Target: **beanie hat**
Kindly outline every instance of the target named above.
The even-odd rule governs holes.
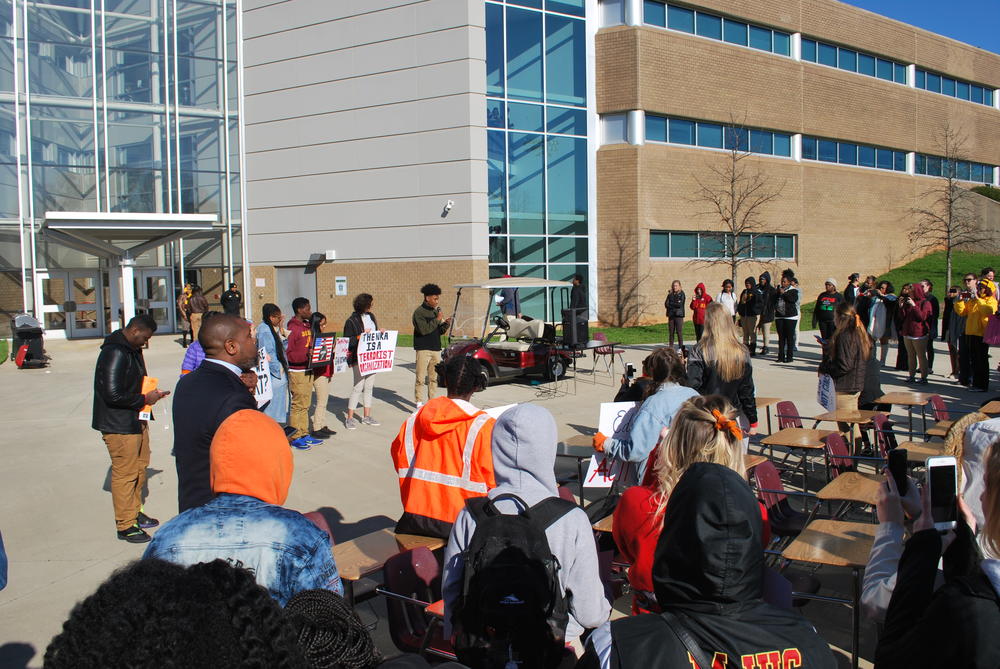
[[[282,505],[286,501],[294,468],[293,459],[287,439],[283,430],[273,419],[256,410],[244,409],[229,416],[219,427],[212,441],[210,451],[210,481],[213,492],[246,495],[274,505]]]
[[[836,279],[831,277],[831,278],[826,279],[826,283],[828,283],[834,286],[835,287],[837,287],[837,283]]]
[[[996,291],[995,291],[993,282],[987,279],[980,279],[977,284],[977,290],[982,290],[987,298],[994,295]]]

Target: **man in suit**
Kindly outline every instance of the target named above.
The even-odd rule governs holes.
[[[181,378],[176,387],[176,396],[173,404],[174,450],[178,480],[178,500],[179,512],[202,505],[213,498],[210,480],[209,452],[212,440],[218,428],[227,417],[243,409],[257,409],[256,400],[240,376],[254,369],[257,359],[257,346],[253,329],[249,323],[235,314],[213,314],[202,326],[198,339],[207,356],[198,368]]]

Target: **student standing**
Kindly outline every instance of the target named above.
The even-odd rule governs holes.
[[[759,354],[764,355],[769,354],[768,346],[771,324],[774,320],[776,301],[776,289],[772,286],[770,273],[765,271],[758,278],[757,293],[761,311],[757,323],[757,328],[761,335],[762,347]]]
[[[692,320],[694,325],[696,342],[700,340],[704,328],[705,310],[709,304],[713,301],[711,297],[707,295],[706,289],[704,283],[699,283],[695,288],[694,296],[689,306],[692,312]]]
[[[715,299],[716,302],[722,304],[735,322],[737,314],[737,298],[734,291],[734,285],[731,279],[726,279],[723,283],[720,292]]]
[[[954,313],[954,302],[958,297],[959,291],[957,286],[949,286],[944,302],[944,307],[941,320],[941,338],[947,345],[951,370],[950,377],[959,379],[959,342],[964,331],[965,321]]]
[[[333,374],[333,359],[325,365],[312,368],[312,385],[315,398],[315,407],[312,417],[312,428],[309,433],[313,438],[322,440],[332,436],[336,433],[329,429],[326,421],[330,382]],[[326,332],[327,320],[323,313],[315,312],[310,316],[310,322],[312,333],[312,342],[316,342],[319,336]]]
[[[675,337],[676,336],[678,351],[683,347],[683,327],[685,312],[686,297],[679,280],[674,280],[664,302],[665,311],[668,322],[668,345],[673,346]]]
[[[793,278],[783,275],[776,293],[775,306],[775,324],[778,336],[778,362],[789,363],[793,361],[796,318],[798,314],[797,303],[799,290],[793,285]]]
[[[756,289],[756,280],[752,277],[748,277],[745,281],[745,287],[740,296],[737,311],[743,335],[743,343],[747,348],[750,356],[753,357],[756,353],[756,324],[761,312],[761,305],[758,293]]]
[[[304,448],[319,444],[321,440],[310,435],[308,414],[312,399],[313,385],[313,375],[309,365],[309,358],[313,343],[313,335],[311,325],[312,308],[309,300],[304,297],[297,297],[292,302],[293,316],[287,324],[288,334],[286,355],[289,371],[289,385],[291,400],[288,423],[292,430],[290,437],[292,445],[298,448]]]
[[[899,309],[901,325],[899,335],[907,354],[909,375],[907,380],[912,383],[918,368],[920,373],[920,378],[917,382],[921,384],[926,384],[928,375],[927,350],[930,327],[929,322],[932,311],[931,303],[924,296],[922,283],[913,284],[909,295],[902,299]]]
[[[416,363],[415,374],[415,400],[418,408],[437,394],[437,386],[434,368],[441,360],[441,335],[448,331],[452,318],[442,318],[439,304],[441,289],[437,284],[427,283],[421,289],[424,300],[414,312],[412,318],[414,329],[413,345],[415,350]]]
[[[185,283],[183,289],[177,299],[177,307],[179,318],[179,327],[182,333],[182,346],[187,347],[189,339],[192,341],[198,341],[191,336],[191,326],[189,318],[189,303],[192,292],[192,287],[190,283]]]
[[[969,291],[965,292],[955,304],[955,310],[958,315],[966,318],[965,332],[969,350],[968,356],[971,372],[971,384],[970,389],[974,392],[984,392],[988,391],[989,373],[989,347],[982,341],[989,318],[997,311],[998,301],[993,289],[994,283],[988,279],[980,279],[976,285],[974,295]]]
[[[929,332],[927,342],[927,364],[928,374],[933,373],[934,353],[934,342],[938,337],[938,323],[941,313],[940,304],[937,298],[933,293],[933,283],[927,278],[921,280],[920,284],[923,289],[925,297],[931,305],[931,315],[928,322],[929,328]]]
[[[848,277],[848,282],[843,293],[844,301],[854,306],[860,293],[859,290],[860,275],[857,273],[853,273]]]
[[[281,325],[283,318],[280,308],[276,304],[268,303],[262,306],[262,322],[258,325],[256,335],[258,346],[265,350],[272,391],[272,399],[263,409],[264,413],[283,426],[288,420],[288,365],[285,352],[287,332]]]
[[[834,382],[837,409],[855,411],[859,410],[859,399],[865,387],[868,369],[868,362],[872,356],[872,341],[853,306],[843,302],[837,306],[835,313],[835,329],[823,347],[823,356],[818,369],[820,374],[828,374]],[[849,431],[851,426],[845,423],[838,423],[838,428],[843,432]]]
[[[192,287],[192,293],[188,303],[188,317],[191,327],[192,341],[198,340],[204,314],[209,311],[209,306],[207,300],[204,296],[201,287],[196,285]]]
[[[353,389],[348,401],[345,425],[347,429],[352,430],[357,428],[359,421],[353,417],[359,401],[363,397],[363,416],[360,423],[369,426],[377,426],[381,424],[371,416],[371,411],[375,374],[361,375],[357,355],[359,340],[362,333],[378,331],[377,320],[372,312],[373,298],[371,294],[363,293],[355,297],[353,303],[354,311],[344,324],[344,336],[349,339],[348,361],[353,373]]]
[[[831,277],[826,280],[824,292],[820,293],[816,301],[812,319],[812,327],[819,326],[821,339],[830,340],[835,328],[834,320],[836,307],[845,299],[838,291],[835,279]]]

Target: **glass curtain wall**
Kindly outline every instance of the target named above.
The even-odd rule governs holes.
[[[83,266],[85,259],[51,255],[43,237],[34,239],[46,211],[75,211],[149,213],[219,213],[220,231],[185,242],[198,253],[183,253],[190,266],[210,266],[232,274],[242,265],[239,177],[236,0],[50,0],[44,3],[27,0],[0,0],[0,227],[10,231],[26,230],[23,248],[37,249],[36,267]],[[153,254],[151,265],[180,264],[180,243]],[[21,262],[5,253],[2,260],[8,268]]]
[[[490,278],[506,275],[568,280],[577,272],[587,276],[588,248],[588,203],[586,38],[584,0],[512,0],[486,3],[486,35]],[[559,320],[562,305],[558,293],[520,291],[522,311],[533,317]]]

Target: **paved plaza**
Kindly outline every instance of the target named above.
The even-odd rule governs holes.
[[[145,547],[116,540],[109,486],[109,459],[99,434],[90,428],[93,369],[100,341],[48,341],[52,364],[47,370],[17,370],[10,362],[0,365],[0,427],[3,454],[0,472],[0,526],[10,561],[8,587],[0,593],[0,668],[38,667],[50,638],[57,632],[74,603],[92,592],[113,570],[140,556]],[[351,383],[349,374],[334,377],[328,406],[337,435],[309,451],[294,453],[296,470],[286,506],[302,511],[323,509],[338,542],[393,525],[401,510],[396,476],[389,455],[389,446],[406,416],[413,411],[413,350],[400,349],[395,371],[378,375],[373,413],[382,426],[344,430],[343,416]],[[537,402],[555,414],[561,440],[596,427],[599,403],[613,400],[620,375],[584,373],[592,364],[589,357],[580,360],[579,382],[533,385],[526,382],[501,383],[475,396],[473,401],[483,408],[521,402]],[[753,366],[758,395],[794,400],[803,414],[817,413],[815,368],[819,352],[810,334],[803,333],[801,359],[788,366],[757,358]],[[151,455],[146,512],[164,522],[178,512],[169,397],[157,405],[151,429]],[[145,355],[150,374],[160,378],[160,388],[174,389],[184,351],[173,334],[154,337]],[[802,609],[829,642],[843,649],[849,646],[850,615],[846,607],[812,602]],[[931,385],[920,390],[941,393],[952,408],[973,398],[939,374],[933,374]],[[825,589],[849,595],[849,580],[828,568],[819,572]],[[863,621],[862,656],[871,659],[874,640],[871,622]],[[884,391],[901,389],[902,372],[886,371],[883,375]],[[624,359],[637,365],[653,346],[627,348]],[[393,652],[380,619],[376,635],[385,653]],[[362,605],[362,616],[373,622],[382,605]],[[935,370],[945,371],[948,357],[939,351]],[[574,471],[568,463],[559,474]]]

